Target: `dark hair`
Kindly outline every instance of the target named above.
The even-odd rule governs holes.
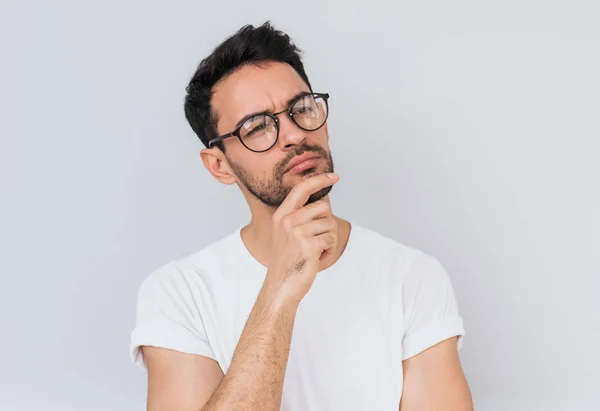
[[[208,141],[218,136],[216,128],[217,118],[211,107],[212,90],[215,84],[238,69],[249,64],[259,65],[265,62],[271,61],[287,63],[295,70],[306,83],[311,91],[313,91],[300,58],[302,51],[294,45],[289,36],[283,32],[276,29],[267,21],[260,26],[245,25],[215,48],[212,54],[202,60],[187,87],[184,107],[185,115],[191,127],[204,145],[208,148]],[[221,141],[220,142],[214,145],[225,151]]]

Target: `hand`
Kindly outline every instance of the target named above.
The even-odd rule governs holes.
[[[272,217],[273,221],[272,245],[270,251],[268,273],[265,281],[273,282],[285,290],[285,296],[299,302],[306,294],[310,288],[319,270],[319,263],[335,250],[337,243],[337,224],[332,214],[330,204],[325,200],[320,200],[305,206],[310,195],[326,187],[333,185],[340,179],[336,173],[326,173],[310,177],[301,181],[298,185],[294,187]]]

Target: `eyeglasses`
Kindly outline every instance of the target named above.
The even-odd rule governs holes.
[[[309,131],[316,131],[324,125],[328,116],[328,102],[329,94],[325,93],[306,93],[300,95],[293,101],[288,108],[277,113],[272,114],[267,112],[251,115],[249,118],[243,119],[241,125],[232,132],[213,139],[208,142],[209,149],[216,143],[230,137],[236,136],[247,149],[254,152],[263,152],[267,151],[274,146],[278,139],[280,126],[279,121],[276,116],[282,113],[286,112],[291,121],[302,130]]]

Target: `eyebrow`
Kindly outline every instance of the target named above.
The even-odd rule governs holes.
[[[264,111],[260,111],[249,114],[245,116],[240,120],[238,121],[234,127],[234,130],[238,130],[236,129],[241,126],[244,122],[253,117],[259,115],[267,113],[271,113],[267,110],[262,110]],[[309,91],[301,91],[297,93],[292,97],[287,100],[287,108],[297,99],[304,95],[307,95],[312,93]]]

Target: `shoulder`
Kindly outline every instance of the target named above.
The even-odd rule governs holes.
[[[352,230],[351,234],[354,245],[366,254],[373,256],[378,259],[383,259],[389,263],[408,265],[412,264],[415,259],[431,257],[420,249],[410,246],[391,236],[382,234],[370,228],[358,224],[352,223]]]
[[[199,250],[179,258],[171,260],[159,266],[152,271],[143,280],[139,290],[139,295],[147,297],[157,294],[184,288],[194,288],[198,284],[204,284],[212,282],[211,273],[216,272],[215,267],[222,266],[225,261],[232,260],[229,256],[236,231],[210,244]]]
[[[415,274],[419,273],[427,275],[435,275],[444,270],[438,259],[424,250],[409,245],[389,235],[382,234],[372,229],[352,223],[353,228],[354,252],[358,252],[368,257],[370,263],[378,262],[384,266],[396,276],[403,277],[409,273]]]

